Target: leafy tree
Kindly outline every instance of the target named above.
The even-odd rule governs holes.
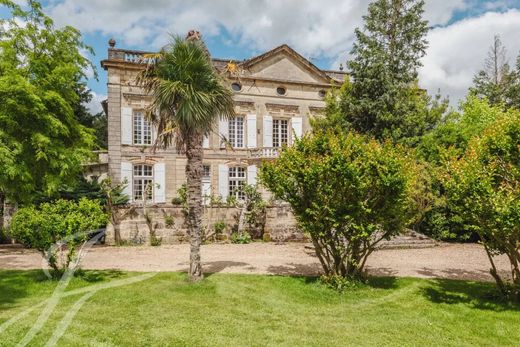
[[[276,161],[263,164],[260,173],[261,182],[278,198],[288,202],[291,206],[300,228],[310,235],[318,258],[327,276],[339,276],[351,278],[362,278],[366,261],[381,240],[389,238],[401,232],[409,221],[411,209],[410,189],[414,176],[415,166],[399,148],[389,143],[381,144],[375,140],[370,140],[363,136],[352,134],[334,134],[321,132],[312,137],[306,136],[290,148],[284,150]]]
[[[520,113],[516,112],[515,117],[501,117],[489,126],[481,137],[473,139],[462,159],[454,158],[450,163],[443,178],[447,194],[447,199],[452,209],[457,211],[466,230],[477,233],[488,255],[491,265],[490,271],[502,293],[520,300]],[[494,263],[493,256],[505,254],[509,260],[511,267],[511,282],[507,283],[498,272]]]
[[[423,173],[424,183],[424,197],[428,197],[428,207],[424,209],[424,215],[416,226],[417,230],[439,239],[455,239],[461,241],[476,240],[477,236],[474,232],[465,229],[459,212],[450,205],[445,196],[446,188],[442,179],[446,164],[452,157],[459,158],[463,156],[472,140],[482,135],[486,129],[499,119],[515,117],[515,111],[505,111],[499,106],[492,106],[486,100],[482,100],[470,94],[461,106],[461,113],[452,113],[437,127],[422,138],[417,150],[418,160],[422,162],[426,169]]]
[[[81,170],[81,165],[91,153],[90,149],[94,143],[94,137],[91,131],[79,123],[73,111],[81,99],[78,89],[84,82],[86,69],[92,65],[79,51],[90,50],[81,40],[80,32],[70,27],[59,29],[54,28],[52,20],[43,14],[40,4],[34,1],[28,2],[29,10],[24,10],[11,0],[0,0],[0,4],[10,11],[11,17],[0,20],[0,84],[0,165],[0,207],[6,198],[14,202],[30,201],[37,191],[50,195],[62,185],[74,181]]]
[[[10,237],[20,242],[25,246],[37,249],[48,261],[49,266],[54,270],[55,275],[59,275],[75,261],[77,247],[88,239],[89,233],[106,225],[106,214],[98,201],[83,198],[78,203],[67,200],[58,200],[52,203],[43,203],[37,208],[32,206],[20,208],[13,217],[9,230]],[[61,252],[66,252],[65,258]]]
[[[506,49],[502,43],[499,36],[495,35],[493,44],[489,49],[488,56],[485,61],[483,70],[479,71],[475,76],[473,81],[474,85],[470,90],[471,93],[481,98],[485,98],[493,105],[498,105],[520,109],[520,55],[518,56],[516,68],[512,69],[507,61],[506,54]]]
[[[187,156],[186,174],[187,180],[187,202],[188,208],[187,219],[190,238],[190,268],[189,275],[192,280],[199,280],[203,278],[200,257],[202,200],[202,184],[201,180],[203,159],[202,138],[212,131],[219,117],[228,117],[234,114],[234,107],[231,90],[224,84],[222,79],[212,65],[206,48],[199,38],[198,33],[192,32],[185,41],[177,37],[156,56],[149,57],[147,67],[138,77],[138,81],[153,98],[147,116],[158,128],[158,143],[164,147],[174,146]]]
[[[351,51],[352,58],[347,64],[351,81],[347,81],[340,91],[338,97],[327,100],[336,105],[329,108],[332,114],[328,113],[333,123],[345,129],[352,129],[358,132],[372,135],[379,139],[390,138],[396,141],[414,142],[417,138],[436,124],[447,107],[447,102],[434,102],[426,93],[417,86],[417,70],[421,65],[420,59],[424,56],[427,45],[425,37],[428,31],[428,24],[422,17],[424,4],[423,0],[377,0],[370,3],[363,30],[355,29],[356,40]]]

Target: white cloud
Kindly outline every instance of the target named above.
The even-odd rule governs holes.
[[[58,25],[70,24],[76,27],[84,33],[98,33],[116,38],[119,47],[130,46],[146,49],[157,49],[166,43],[169,33],[182,35],[194,28],[200,31],[206,39],[215,38],[223,34],[224,30],[231,34],[231,38],[226,37],[221,40],[225,45],[247,49],[251,56],[286,42],[306,57],[327,59],[333,62],[330,68],[338,68],[340,62],[344,62],[354,40],[354,28],[362,26],[362,16],[366,13],[368,0],[286,0],[282,1],[266,0],[144,0],[51,0],[46,9]],[[480,68],[494,33],[501,34],[504,42],[512,53],[517,53],[520,42],[514,35],[519,32],[520,20],[518,11],[511,10],[503,13],[487,13],[480,17],[464,20],[447,25],[452,22],[454,13],[460,11],[474,15],[488,11],[503,11],[519,0],[494,0],[483,2],[476,0],[426,0],[425,15],[434,29],[429,34],[430,47],[420,74],[422,84],[434,93],[440,87],[443,94],[449,94],[452,100],[460,98],[471,84],[472,75]]]
[[[165,43],[168,33],[183,34],[193,28],[199,29],[205,37],[221,35],[223,27],[234,36],[235,43],[256,51],[268,49],[285,42],[305,55],[333,57],[341,53],[347,52],[352,43],[354,28],[362,25],[362,16],[366,11],[368,2],[363,0],[320,0],[287,0],[281,1],[259,0],[206,0],[185,1],[179,0],[148,0],[113,0],[109,2],[105,0],[63,0],[51,2],[47,10],[59,25],[70,24],[85,32],[100,32],[106,35],[113,35],[123,45],[141,45],[150,44],[158,47]],[[430,0],[426,6],[426,16],[433,25],[444,24],[451,18],[453,11],[464,8],[464,0],[445,1],[441,0]]]
[[[96,114],[103,111],[102,107],[101,102],[107,98],[107,96],[102,94],[97,94],[96,92],[92,91],[92,99],[87,105],[88,110],[93,114]]]
[[[502,13],[490,12],[479,17],[466,19],[448,26],[433,29],[428,36],[430,44],[427,55],[423,60],[424,65],[420,72],[421,85],[434,94],[440,87],[442,95],[448,94],[454,103],[464,97],[472,83],[472,79],[476,72],[482,68],[488,49],[492,42],[495,34],[499,34],[508,52],[508,58],[512,64],[520,50],[520,42],[517,37],[520,30],[520,10],[510,10]]]

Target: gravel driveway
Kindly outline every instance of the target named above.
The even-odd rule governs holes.
[[[489,271],[489,262],[482,247],[474,244],[448,244],[433,248],[381,250],[372,254],[367,264],[370,274],[392,276],[407,276],[427,278],[445,278],[492,281]],[[253,243],[246,245],[222,244],[203,245],[202,250],[202,258],[204,262],[204,271],[209,272],[269,274],[288,275],[316,275],[320,273],[321,267],[309,244],[290,243],[281,245],[270,243]],[[187,271],[189,255],[189,244],[155,247],[142,246],[138,247],[119,247],[97,246],[90,250],[83,262],[83,269],[113,269],[133,271]],[[42,259],[38,252],[11,246],[0,246],[0,269],[30,269],[41,268]],[[496,266],[505,273],[508,269],[508,264],[505,257],[498,257]]]

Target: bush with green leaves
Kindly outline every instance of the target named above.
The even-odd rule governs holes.
[[[253,238],[262,240],[266,221],[266,209],[267,205],[258,189],[258,185],[244,185],[244,193],[245,197],[244,201],[245,213],[245,217],[246,227],[248,232]]]
[[[225,222],[225,221],[220,220],[220,221],[215,222],[213,226],[214,231],[216,235],[222,235],[225,230],[227,226]]]
[[[88,240],[89,233],[107,225],[107,216],[98,200],[82,199],[77,202],[65,200],[60,200],[50,203],[43,203],[38,207],[32,206],[24,207],[18,210],[12,219],[9,230],[9,236],[27,247],[34,248],[41,252],[43,256],[47,258],[49,266],[53,269],[55,274],[58,275],[67,269],[76,256],[76,250],[78,246]]]
[[[250,234],[246,232],[234,232],[231,236],[230,241],[231,239],[231,243],[236,244],[248,244],[252,242],[252,239]]]
[[[400,147],[387,143],[383,144],[360,135],[352,134],[333,134],[317,132],[314,136],[307,136],[295,143],[293,147],[285,149],[277,160],[263,165],[260,172],[260,180],[277,198],[288,202],[291,206],[300,228],[310,235],[318,258],[327,276],[335,275],[358,279],[364,276],[363,272],[367,259],[381,241],[401,233],[411,217],[411,199],[410,194],[415,167],[414,163]]]
[[[472,140],[481,136],[487,128],[499,119],[509,119],[515,117],[515,110],[504,111],[500,106],[492,106],[485,100],[481,100],[474,96],[469,96],[462,105],[461,113],[453,113],[444,123],[422,138],[421,142],[417,149],[418,158],[425,166],[423,189],[425,193],[421,196],[428,197],[430,205],[426,210],[420,223],[415,226],[418,231],[438,239],[464,241],[474,241],[478,239],[478,234],[464,227],[464,221],[458,210],[452,208],[445,196],[446,187],[442,178],[446,165],[451,159],[463,156]]]
[[[516,112],[515,116],[503,117],[494,122],[486,129],[481,137],[473,140],[462,158],[453,158],[444,174],[443,181],[446,191],[446,197],[449,207],[458,215],[465,230],[477,234],[487,253],[491,264],[490,274],[494,277],[501,292],[505,295],[520,300],[520,113]],[[511,270],[511,281],[507,282],[496,269],[493,257],[498,255],[505,255],[509,261]]]

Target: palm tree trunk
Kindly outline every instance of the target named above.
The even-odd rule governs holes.
[[[187,164],[186,166],[188,215],[187,215],[190,244],[190,266],[189,275],[191,280],[196,281],[203,279],[200,253],[201,237],[202,192],[202,183],[201,179],[202,175],[203,160],[202,135],[193,136],[187,140],[186,147]]]
[[[5,195],[1,190],[0,192],[0,230],[1,232],[4,228],[4,220],[5,202]]]

